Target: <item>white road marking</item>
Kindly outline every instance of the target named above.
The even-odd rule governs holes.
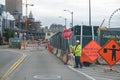
[[[110,79],[101,77],[95,77],[100,79],[103,80],[112,80],[114,79]]]
[[[69,66],[68,67],[74,71],[75,71],[83,75],[92,80],[96,80],[96,79],[80,71],[73,68],[74,67]]]

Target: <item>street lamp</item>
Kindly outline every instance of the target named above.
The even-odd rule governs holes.
[[[73,34],[75,30],[75,28],[73,26],[73,11],[65,10],[63,10],[70,13],[71,15],[71,29],[73,29]]]
[[[67,18],[64,18],[61,16],[59,16],[59,18],[63,18],[65,20],[65,30],[66,28],[67,30],[66,25]]]
[[[71,15],[71,29],[73,26],[73,11],[65,10],[63,10],[69,12]]]
[[[26,1],[26,5],[25,3],[26,7],[26,22],[25,27],[26,25],[26,30],[28,30],[28,28],[27,25],[28,27],[27,22],[27,16],[28,6],[34,6],[34,4],[29,4],[28,5],[27,0]]]

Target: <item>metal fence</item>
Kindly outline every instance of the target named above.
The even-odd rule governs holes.
[[[54,35],[50,38],[50,44],[54,47],[58,49],[65,50],[69,49],[68,48],[68,45],[74,45],[72,46],[76,45],[76,40],[80,40],[81,35],[80,37],[80,35],[74,35],[69,39],[69,43],[68,44],[68,39],[64,39],[62,35],[62,32],[60,32]],[[92,40],[92,36],[82,36],[82,40],[83,38],[82,42],[83,46],[81,47],[83,47],[87,44]],[[95,38],[96,42],[98,38],[96,35]]]
[[[63,38],[62,35],[62,33],[60,32],[56,33],[58,34],[53,35],[50,39],[50,44],[54,47],[58,49],[64,50],[68,49],[68,40]]]
[[[69,39],[69,43],[68,43],[68,39],[64,39],[62,35],[62,32],[57,33],[50,38],[50,43],[54,47],[58,49],[61,49],[61,50],[67,50],[67,49],[70,49],[68,48],[69,47],[69,45],[73,45],[74,46],[76,45],[76,40],[80,40],[81,38],[80,38],[81,36],[80,35],[74,35]],[[92,40],[92,36],[91,35],[84,35],[82,36],[82,47],[83,47],[87,44]],[[94,36],[94,39],[97,41],[98,41],[98,37],[97,36]],[[70,44],[68,45],[68,44]]]

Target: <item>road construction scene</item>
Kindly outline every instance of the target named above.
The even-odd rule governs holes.
[[[99,0],[101,1],[91,0],[60,0],[61,1],[53,0],[50,1],[46,0],[1,0],[0,3],[0,80],[120,80],[120,21],[120,9],[119,5],[120,1],[118,0]]]

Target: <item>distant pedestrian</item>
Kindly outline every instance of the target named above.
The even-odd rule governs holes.
[[[76,44],[74,51],[75,59],[75,64],[74,68],[78,68],[80,64],[80,68],[82,68],[82,64],[80,59],[82,52],[82,48],[80,44],[80,41],[78,40],[77,39]]]

